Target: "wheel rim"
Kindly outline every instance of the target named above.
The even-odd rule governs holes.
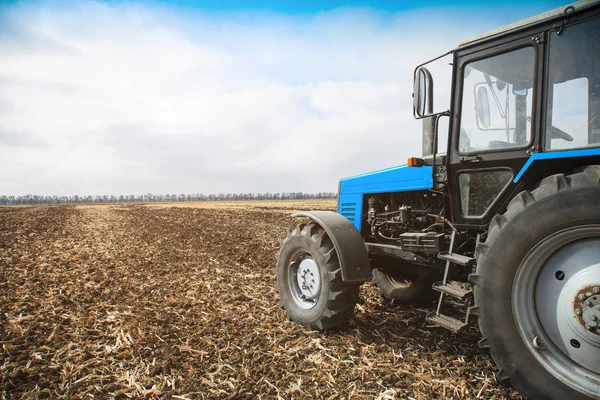
[[[321,289],[321,282],[320,271],[317,263],[309,252],[303,251],[299,251],[292,257],[289,265],[287,277],[288,285],[290,289],[290,293],[295,303],[300,307],[304,309],[311,309],[317,304]]]
[[[600,384],[600,292],[600,225],[575,227],[563,230],[543,240],[526,256],[518,270],[513,286],[512,304],[519,333],[532,354],[543,367],[557,379],[576,390],[589,396],[598,396]]]

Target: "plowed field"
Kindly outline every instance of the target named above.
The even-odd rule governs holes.
[[[295,222],[288,216],[290,208],[303,208],[301,204],[259,204],[243,206],[188,207],[110,206],[0,207],[0,398],[83,398],[266,399],[348,399],[517,398],[516,393],[496,383],[491,358],[477,348],[478,334],[474,328],[466,334],[454,335],[438,328],[424,328],[423,322],[429,303],[412,306],[391,304],[379,296],[376,288],[368,283],[361,288],[362,303],[357,306],[355,319],[344,330],[323,333],[309,332],[285,319],[284,311],[279,308],[273,271],[279,240]],[[333,203],[309,204],[308,208],[331,207]]]

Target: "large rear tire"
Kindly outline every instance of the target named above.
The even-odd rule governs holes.
[[[335,247],[325,231],[318,225],[312,223],[307,225],[302,223],[288,233],[287,237],[283,240],[281,248],[277,255],[277,266],[275,271],[277,279],[277,290],[280,295],[280,305],[285,309],[288,319],[296,322],[309,329],[318,330],[337,328],[347,324],[353,315],[354,308],[359,298],[359,284],[347,284],[342,279],[341,268]]]
[[[545,178],[535,190],[522,192],[513,199],[504,214],[496,216],[490,224],[487,240],[479,244],[476,251],[477,270],[470,278],[474,293],[476,306],[473,311],[478,318],[482,338],[480,346],[489,350],[499,369],[498,380],[513,386],[529,399],[571,399],[600,398],[600,324],[591,327],[593,320],[600,319],[600,296],[593,296],[600,286],[600,166],[591,166],[579,172],[568,176],[560,174]]]

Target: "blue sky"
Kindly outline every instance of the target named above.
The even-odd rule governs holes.
[[[456,46],[460,41],[511,22],[562,5],[554,1],[536,1],[519,4],[498,1],[485,6],[473,1],[399,2],[306,2],[258,1],[249,3],[238,1],[114,2],[3,2],[0,11],[0,194],[108,194],[287,191],[336,191],[338,178],[400,164],[409,156],[420,155],[420,124],[411,118],[411,71],[417,64]],[[445,80],[438,76],[436,81],[441,88]]]
[[[202,1],[182,0],[161,2],[174,7],[182,7],[209,10],[266,10],[276,12],[296,14],[310,14],[330,10],[341,7],[367,8],[392,12],[400,12],[409,10],[425,8],[434,9],[446,7],[478,7],[497,9],[502,7],[518,5],[522,7],[523,2],[497,0],[493,1],[467,0],[458,1],[454,0],[413,1],[399,0],[395,1],[375,0],[346,1],[332,0],[313,0],[295,1],[261,0],[248,1],[240,0],[206,0]],[[566,3],[557,1],[534,2],[533,7],[537,7],[541,4],[550,7],[557,7]]]

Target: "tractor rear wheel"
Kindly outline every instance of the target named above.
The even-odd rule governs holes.
[[[528,399],[573,399],[600,398],[600,244],[600,166],[590,166],[579,172],[567,176],[560,174],[545,178],[535,190],[522,192],[513,199],[504,214],[494,217],[489,228],[487,240],[479,244],[476,251],[477,270],[470,278],[475,298],[473,313],[477,315],[482,336],[479,346],[489,349],[493,358],[500,369],[498,380],[512,385]]]
[[[277,281],[277,290],[280,295],[280,305],[285,309],[288,319],[297,322],[309,329],[320,330],[337,328],[346,324],[353,317],[354,308],[359,298],[359,285],[345,283],[342,279],[341,268],[335,247],[325,231],[318,225],[312,223],[307,225],[301,224],[287,234],[277,255],[277,266],[275,270]]]

